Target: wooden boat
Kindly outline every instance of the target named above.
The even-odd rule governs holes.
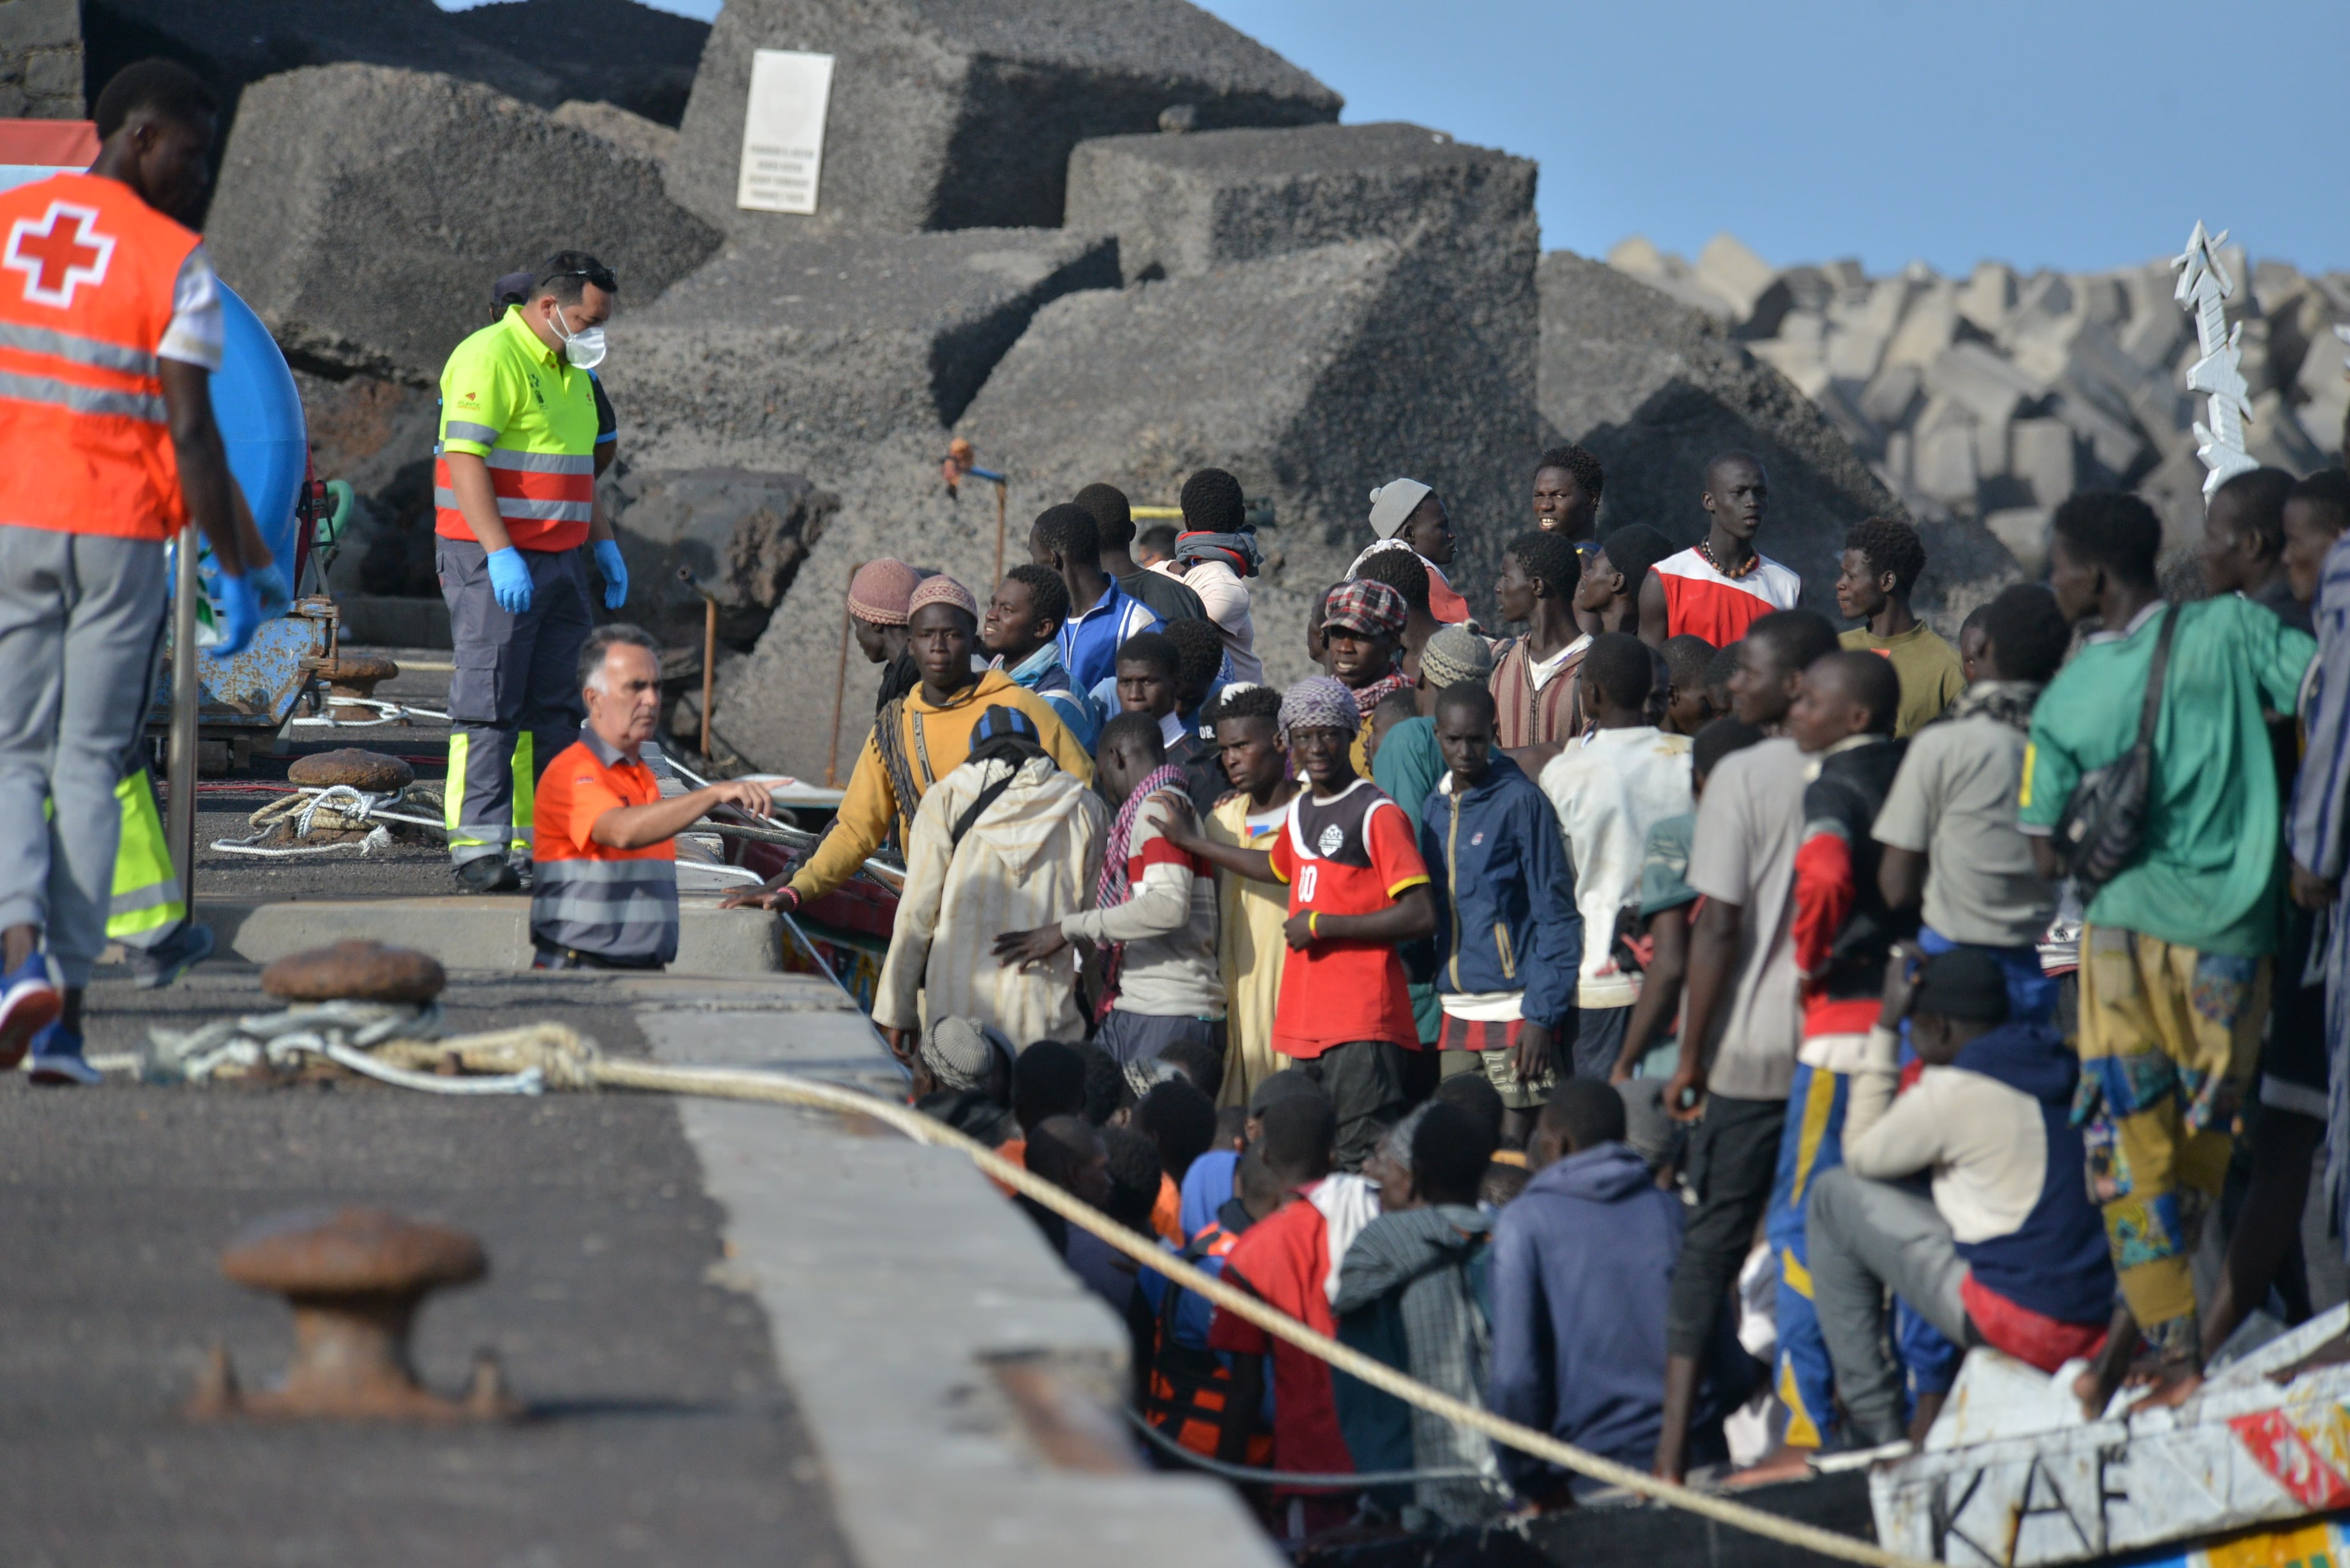
[[[890,876],[887,862],[877,857],[865,871],[796,913],[787,922],[801,939],[785,953],[785,968],[807,973],[820,967],[841,983],[860,1007],[869,1013],[896,915],[899,881]],[[843,792],[779,779],[768,781],[778,810],[799,830],[794,842],[732,836],[723,838],[725,862],[755,872],[763,880],[786,874],[806,860],[838,805]],[[724,806],[712,815],[713,820],[741,826],[758,826],[747,814]]]
[[[2177,1410],[2116,1411],[2100,1421],[2085,1421],[2069,1392],[2074,1367],[2050,1376],[1991,1350],[1970,1350],[1943,1412],[1920,1451],[1878,1460],[1847,1455],[1814,1477],[1738,1490],[1738,1500],[1764,1511],[1856,1536],[1915,1559],[1962,1568],[2338,1568],[2350,1561],[2350,1365],[2319,1366],[2275,1380],[2350,1327],[2350,1306],[2341,1306],[2215,1370],[2195,1397]],[[1301,1554],[1315,1568],[1788,1568],[1822,1562],[1817,1555],[1623,1494],[1569,1511],[1451,1535],[1357,1542]]]

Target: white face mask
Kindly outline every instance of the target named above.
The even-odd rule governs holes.
[[[563,307],[557,304],[553,321],[563,339],[567,359],[574,368],[592,369],[601,363],[607,353],[605,332],[601,326],[592,327],[576,334],[569,331],[563,314]]]

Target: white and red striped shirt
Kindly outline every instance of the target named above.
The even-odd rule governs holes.
[[[1720,649],[1742,639],[1750,625],[1765,614],[1797,607],[1802,579],[1794,570],[1758,553],[1753,569],[1735,579],[1716,569],[1695,546],[1659,562],[1654,568],[1666,595],[1667,637],[1695,634]]]

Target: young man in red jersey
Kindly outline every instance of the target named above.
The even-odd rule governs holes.
[[[1357,723],[1354,693],[1332,677],[1316,675],[1292,686],[1282,705],[1280,725],[1311,786],[1293,799],[1284,829],[1267,851],[1211,841],[1190,822],[1160,821],[1161,833],[1177,847],[1244,877],[1288,885],[1290,914],[1272,1046],[1319,1082],[1337,1107],[1337,1166],[1356,1171],[1405,1108],[1404,1052],[1421,1047],[1397,945],[1429,937],[1435,929],[1435,909],[1413,826],[1400,807],[1357,773],[1349,753]]]

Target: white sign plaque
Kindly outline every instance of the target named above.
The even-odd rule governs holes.
[[[737,198],[739,208],[790,213],[815,213],[833,60],[832,55],[763,49],[755,51],[745,117]]]

